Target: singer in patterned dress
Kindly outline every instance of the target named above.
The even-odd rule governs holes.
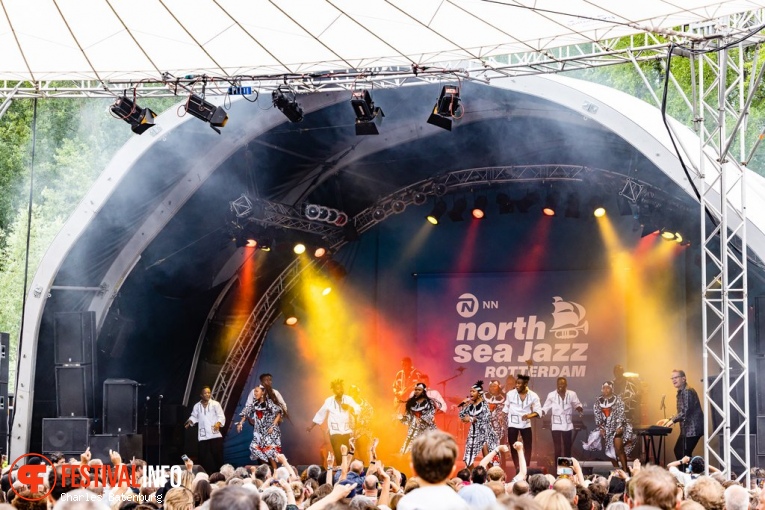
[[[241,419],[237,424],[237,432],[241,432],[245,420],[248,416],[254,420],[253,438],[249,448],[251,460],[264,462],[269,464],[274,472],[277,467],[276,457],[281,451],[281,438],[279,424],[283,411],[281,407],[270,399],[266,398],[266,390],[264,386],[260,385],[254,388],[253,392],[254,400],[240,412]]]
[[[460,406],[459,416],[462,422],[471,423],[467,438],[463,460],[468,468],[473,468],[473,463],[479,452],[486,456],[488,452],[498,447],[498,440],[491,423],[491,415],[488,403],[484,400],[483,381],[478,380],[470,389],[470,395]]]
[[[497,380],[492,380],[489,385],[489,390],[484,395],[484,399],[489,406],[491,417],[491,424],[497,438],[498,444],[507,444],[507,434],[508,420],[507,415],[504,411],[504,407],[506,396],[499,381]],[[505,466],[505,452],[500,452],[501,465]]]
[[[397,416],[399,420],[408,426],[408,433],[400,451],[403,455],[411,450],[412,441],[424,431],[436,429],[435,419],[436,409],[436,404],[428,397],[426,385],[421,382],[415,385],[413,395],[406,401],[405,408],[405,414]]]
[[[626,474],[630,472],[628,464],[627,457],[634,447],[636,442],[636,436],[633,431],[632,426],[626,416],[624,404],[621,398],[615,394],[613,382],[607,380],[602,386],[602,394],[595,402],[593,408],[595,419],[596,429],[591,432],[587,442],[582,445],[585,449],[593,451],[603,449],[604,453],[610,458],[614,466],[620,466]]]

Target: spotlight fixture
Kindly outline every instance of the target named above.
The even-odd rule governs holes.
[[[380,207],[378,207],[373,211],[372,215],[374,220],[379,221],[383,220],[386,216],[386,212],[384,208]]]
[[[245,247],[256,248],[258,245],[257,239],[253,237],[248,237],[246,240]]]
[[[228,116],[224,108],[220,106],[216,106],[206,101],[201,97],[194,94],[190,94],[184,106],[186,112],[199,119],[209,123],[211,128],[220,135],[220,128],[225,126],[228,120]]]
[[[549,216],[555,216],[558,203],[558,198],[556,193],[550,190],[547,194],[544,205],[542,211],[544,215]]]
[[[539,195],[535,192],[528,191],[516,204],[519,212],[523,213],[527,213],[532,206],[539,201]]]
[[[294,253],[299,255],[305,253],[306,249],[305,245],[301,243],[296,243],[293,249]]]
[[[345,212],[340,211],[336,220],[335,221],[335,225],[339,227],[342,227],[346,225],[348,221],[348,216]]]
[[[580,218],[580,202],[579,198],[577,194],[572,192],[568,194],[566,201],[564,212],[564,217],[569,218]]]
[[[284,318],[284,324],[290,326],[295,326],[298,322],[298,318],[296,313],[295,306],[291,302],[287,301],[282,301],[280,305],[280,311]]]
[[[499,214],[505,214],[512,213],[514,209],[514,206],[508,195],[504,193],[499,193],[496,197],[496,201],[499,210]]]
[[[397,200],[392,201],[391,206],[392,211],[397,214],[401,213],[405,210],[406,206],[405,202],[397,199]]]
[[[421,192],[418,192],[413,195],[413,201],[415,205],[423,205],[427,200],[427,196],[426,194]]]
[[[447,207],[446,203],[443,199],[439,199],[435,204],[431,212],[426,217],[427,221],[434,225],[438,224],[440,219],[446,211]]]
[[[319,218],[320,206],[313,204],[307,204],[305,208],[304,214],[307,219],[312,220],[316,220]]]
[[[260,239],[260,250],[266,252],[270,252],[272,249],[274,244],[274,240],[272,238],[268,237],[264,237]]]
[[[455,222],[463,221],[464,219],[463,215],[465,210],[467,206],[467,202],[465,198],[459,198],[454,201],[452,209],[447,213],[450,219]]]
[[[599,218],[605,216],[606,212],[605,208],[603,207],[598,207],[594,209],[593,214],[595,217]]]
[[[158,116],[150,108],[141,108],[133,101],[124,96],[118,98],[110,108],[111,112],[118,118],[123,120],[131,125],[131,130],[136,134],[141,134],[155,125],[154,119]]]
[[[480,195],[475,198],[474,202],[474,206],[471,213],[474,219],[484,219],[488,202],[487,197],[483,195]]]
[[[660,232],[662,238],[669,241],[674,240],[677,238],[677,233],[671,230],[666,228],[662,228]]]
[[[433,185],[433,191],[435,195],[440,197],[441,196],[445,195],[447,191],[447,186],[442,183],[438,183]]]
[[[457,120],[462,117],[463,111],[460,100],[460,87],[455,85],[447,85],[442,88],[440,96],[434,107],[432,112],[427,121],[428,123],[449,131],[452,129],[452,119]]]
[[[326,296],[330,294],[332,290],[332,289],[331,285],[327,284],[322,290],[321,292],[322,296]]]
[[[320,258],[324,256],[327,252],[326,248],[323,247],[319,247],[315,249],[314,254],[314,255],[316,258]]]
[[[284,86],[280,86],[272,92],[272,103],[277,108],[293,123],[301,122],[303,119],[303,110],[296,100],[296,94],[290,89]],[[292,95],[289,98],[285,92]]]
[[[381,123],[384,116],[383,112],[380,107],[375,107],[370,94],[368,90],[358,90],[352,92],[351,103],[356,115],[355,130],[357,136],[366,135],[378,135],[379,131],[375,122]]]
[[[303,208],[303,214],[309,221],[319,221],[341,227],[345,225],[348,221],[348,217],[346,213],[336,209],[318,205],[319,204],[305,204]]]

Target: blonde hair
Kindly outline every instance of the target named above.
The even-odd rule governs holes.
[[[571,510],[571,505],[565,496],[552,489],[548,489],[541,492],[534,497],[534,500],[545,510]]]
[[[163,505],[166,510],[192,510],[194,507],[194,500],[193,493],[188,489],[184,487],[177,487],[169,490],[165,495]]]

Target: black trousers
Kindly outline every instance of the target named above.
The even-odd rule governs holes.
[[[344,443],[350,450],[350,445],[349,441],[352,436],[349,434],[330,434],[330,441],[333,451],[335,458],[335,465],[339,466],[342,461],[342,456],[340,447]]]
[[[508,443],[511,453],[513,462],[517,473],[519,469],[519,461],[518,452],[512,446],[518,439],[519,433],[524,447],[524,455],[527,467],[531,464],[530,463],[532,452],[532,428],[520,428],[508,427]]]
[[[557,457],[571,457],[572,444],[573,440],[573,430],[566,431],[555,430],[551,431],[553,440],[555,460],[557,462]]]
[[[693,457],[693,451],[702,436],[686,436],[681,434],[678,438],[674,448],[674,453],[676,460],[681,460],[684,456]]]
[[[223,464],[223,437],[219,438],[215,438],[199,441],[199,462],[208,474],[211,474],[218,471]]]

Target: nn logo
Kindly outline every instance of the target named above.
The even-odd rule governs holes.
[[[476,296],[470,293],[465,293],[460,295],[457,301],[456,310],[459,315],[464,318],[469,318],[474,316],[478,312],[479,306],[479,302]]]
[[[42,493],[45,487],[47,466],[53,468],[53,462],[42,454],[28,453],[19,457],[13,462],[10,472],[14,470],[16,465],[26,458],[25,463],[19,466],[17,474],[19,482],[29,487],[32,494],[40,494],[40,496],[35,498],[29,498],[22,496],[12,485],[12,489],[17,497],[29,501],[38,501],[47,498],[52,491],[56,484],[56,478],[47,493]],[[41,463],[33,464],[28,462],[34,458],[39,458]]]

